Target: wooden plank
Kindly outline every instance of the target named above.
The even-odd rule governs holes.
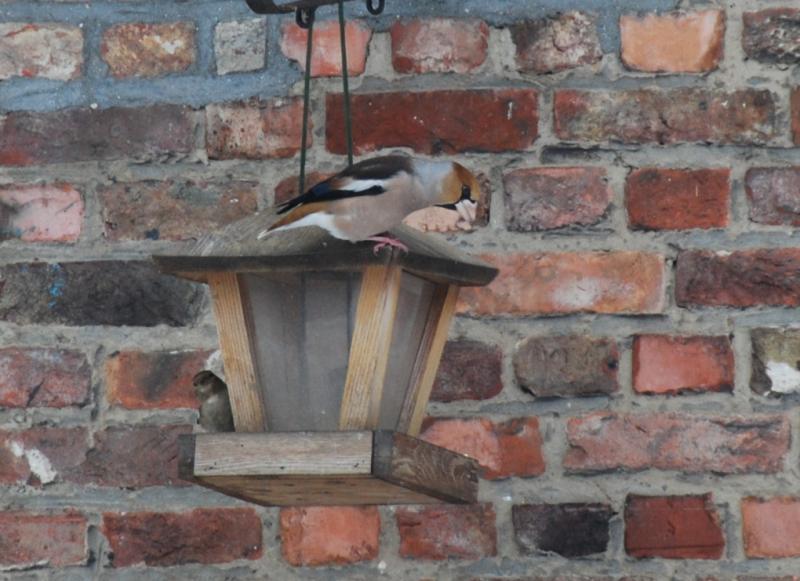
[[[240,434],[233,433],[201,434],[196,436],[193,474],[198,477],[211,476],[238,476],[257,475],[270,476],[313,475],[369,475],[371,470],[372,444],[372,431],[349,431],[345,432],[319,432]]]
[[[372,429],[378,425],[383,382],[387,365],[399,292],[401,271],[397,265],[384,266],[369,266],[364,271],[356,313],[355,328],[350,350],[347,374],[339,418],[339,428],[343,430]]]
[[[478,489],[478,464],[468,457],[401,433],[382,430],[375,432],[373,448],[373,472],[377,477],[407,489],[455,503],[476,502]]]
[[[258,384],[252,347],[250,342],[249,323],[245,312],[238,275],[230,272],[209,273],[209,285],[213,301],[213,306],[218,329],[220,346],[222,353],[235,427],[238,432],[264,432],[266,428],[262,392]]]
[[[455,285],[441,286],[437,290],[432,302],[426,327],[414,366],[408,392],[398,424],[398,431],[414,436],[419,434],[449,331],[450,325],[457,302],[459,287]]]

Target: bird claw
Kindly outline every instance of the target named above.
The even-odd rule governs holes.
[[[409,250],[407,245],[396,239],[390,237],[380,236],[374,236],[366,239],[377,243],[373,248],[373,254],[377,256],[380,250],[386,247],[393,248],[397,248],[403,252],[408,253]]]

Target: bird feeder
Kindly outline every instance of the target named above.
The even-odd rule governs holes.
[[[476,464],[470,458],[417,439],[461,286],[487,285],[497,274],[496,269],[463,254],[431,236],[401,226],[391,234],[409,247],[408,253],[385,249],[375,255],[371,244],[337,240],[318,228],[299,228],[256,240],[266,221],[257,214],[229,226],[217,234],[200,240],[184,253],[153,257],[163,271],[209,284],[234,419],[236,433],[199,434],[183,437],[180,453],[181,477],[233,496],[266,505],[384,504],[476,501],[477,488]]]

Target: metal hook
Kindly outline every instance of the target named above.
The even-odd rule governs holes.
[[[368,11],[373,15],[379,15],[383,12],[385,4],[385,0],[366,0],[366,6]]]
[[[300,28],[305,29],[309,29],[314,20],[315,16],[315,7],[309,8],[298,8],[295,13],[296,23]]]

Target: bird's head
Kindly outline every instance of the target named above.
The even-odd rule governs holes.
[[[220,390],[222,383],[220,379],[215,374],[208,370],[204,370],[196,374],[193,378],[193,386],[195,395],[199,400],[204,401]]]
[[[458,163],[453,162],[452,169],[445,178],[439,198],[437,206],[456,211],[463,220],[471,224],[476,219],[477,206],[481,193],[479,184],[474,174]]]

